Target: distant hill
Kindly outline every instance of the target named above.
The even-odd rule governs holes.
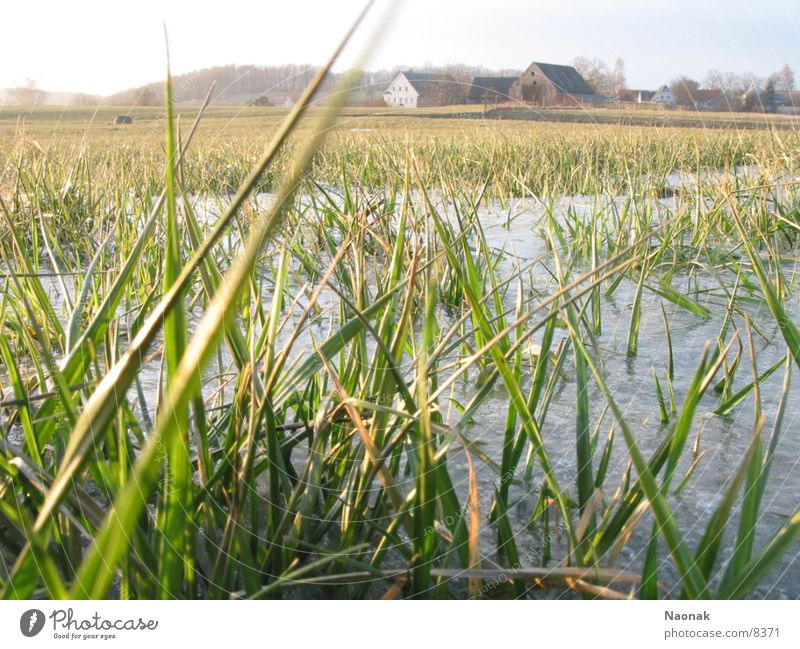
[[[202,101],[212,84],[216,84],[214,94],[216,103],[240,105],[257,101],[261,103],[279,103],[285,99],[297,97],[318,69],[308,65],[257,66],[251,65],[226,65],[203,69],[175,76],[172,80],[174,98],[177,103],[197,103]],[[121,91],[105,98],[105,103],[116,105],[154,105],[163,103],[164,81],[160,80],[146,85]],[[331,88],[335,80],[328,80],[324,87]]]

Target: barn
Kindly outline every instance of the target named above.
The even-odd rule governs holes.
[[[472,104],[494,104],[506,102],[510,100],[510,91],[511,87],[517,79],[516,77],[475,77],[468,92],[467,101]]]
[[[538,62],[533,62],[517,80],[512,85],[509,93],[514,100],[545,106],[577,106],[587,104],[606,104],[607,98],[594,92],[593,90],[574,67],[570,66]]]
[[[449,74],[439,74],[402,71],[396,76],[384,92],[383,98],[386,106],[412,108],[450,105],[463,103],[465,94],[461,85]]]

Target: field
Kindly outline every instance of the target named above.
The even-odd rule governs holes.
[[[800,140],[794,118],[676,113],[666,129],[650,113],[551,111],[538,120],[488,119],[478,110],[402,112],[377,109],[306,110],[210,108],[195,122],[196,109],[17,109],[0,108],[0,592],[6,598],[400,598],[800,598],[798,389],[791,377],[800,361],[797,294],[800,217]],[[113,116],[129,112],[134,124],[114,126]]]

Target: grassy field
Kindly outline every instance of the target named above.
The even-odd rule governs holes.
[[[444,120],[450,126],[464,120],[489,121],[507,120],[564,123],[606,124],[632,126],[718,127],[797,129],[800,119],[794,115],[774,115],[757,113],[701,112],[678,109],[667,109],[524,107],[509,104],[496,107],[473,105],[447,106],[435,108],[404,109],[376,107],[370,108],[347,107],[341,111],[340,124],[363,128],[376,127],[390,127],[420,128],[414,123],[419,119],[425,129],[436,129],[438,120]],[[4,134],[18,122],[23,122],[35,132],[49,135],[55,122],[62,133],[82,133],[90,123],[92,130],[117,132],[121,127],[114,128],[113,121],[119,115],[131,115],[136,123],[150,124],[164,118],[164,107],[116,106],[46,106],[42,107],[0,106],[0,121]],[[207,109],[205,121],[206,126],[242,128],[254,125],[267,126],[286,116],[290,109],[247,106],[218,106]],[[178,112],[194,111],[200,106],[179,106]],[[44,125],[44,131],[37,131],[37,125]],[[325,107],[318,107],[312,110],[321,111]]]
[[[797,597],[798,476],[792,470],[799,443],[786,434],[798,413],[799,394],[790,377],[800,360],[797,297],[800,143],[793,118],[740,117],[683,114],[692,127],[618,126],[633,114],[598,111],[579,124],[576,111],[551,111],[544,121],[482,119],[481,113],[344,109],[334,125],[330,109],[209,108],[193,129],[196,109],[48,109],[21,110],[0,108],[0,588],[5,598],[521,597],[680,598]],[[131,112],[134,124],[115,127],[113,116]]]

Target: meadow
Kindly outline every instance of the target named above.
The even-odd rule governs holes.
[[[4,598],[538,598],[799,598],[799,391],[791,378],[800,360],[797,258],[800,221],[800,138],[790,118],[747,117],[759,129],[726,124],[662,127],[512,120],[365,109],[330,109],[132,108],[133,125],[112,125],[117,108],[0,110],[0,592]]]

